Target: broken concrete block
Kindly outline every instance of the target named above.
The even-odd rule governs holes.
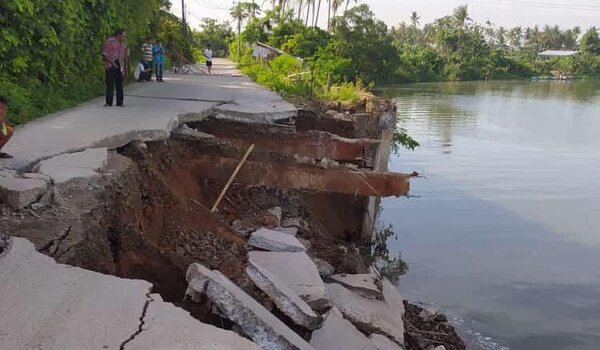
[[[98,148],[96,149],[90,149],[80,152],[59,155],[40,162],[35,168],[38,173],[46,174],[52,178],[56,184],[63,183],[73,179],[91,177],[99,175],[99,171],[105,166],[108,158],[108,149],[104,148]]]
[[[264,228],[262,228],[251,234],[248,244],[254,247],[269,251],[282,252],[298,252],[306,250],[305,246],[295,237],[285,233]]]
[[[238,219],[232,222],[231,226],[232,230],[240,236],[245,238],[250,236],[251,232],[257,229],[258,228],[254,225]]]
[[[314,330],[320,327],[323,321],[322,317],[314,312],[309,305],[297,296],[285,283],[265,269],[250,262],[246,270],[247,274],[254,283],[260,289],[272,299],[280,310],[298,325],[310,330]]]
[[[214,349],[225,350],[259,350],[258,346],[249,340],[244,338],[232,331],[221,329],[211,325],[205,324],[193,318],[188,312],[169,303],[164,302],[159,294],[151,294],[147,309],[143,316],[144,324],[141,332],[123,347],[129,350],[165,349],[190,350],[210,350]]]
[[[446,347],[443,345],[442,345],[435,347],[434,350],[446,350]]]
[[[349,350],[377,350],[373,342],[355,328],[352,323],[344,319],[342,314],[334,307],[327,313],[323,327],[313,332],[310,344],[316,349],[323,350],[336,350],[340,349]]]
[[[8,172],[0,172],[0,201],[15,209],[22,209],[35,202],[48,190],[48,184],[43,179],[22,178],[15,174]]]
[[[322,259],[316,258],[312,259],[316,266],[318,270],[321,277],[324,278],[328,277],[334,273],[335,271],[334,267],[326,261]]]
[[[338,274],[330,276],[331,281],[340,284],[349,289],[356,292],[364,297],[371,299],[383,299],[382,292],[377,285],[379,281],[375,275],[371,274]]]
[[[269,252],[251,251],[248,255],[250,263],[255,266],[259,266],[274,275],[285,283],[301,298],[305,301],[315,310],[319,311],[328,309],[331,305],[326,293],[324,284],[315,265],[305,252]]]
[[[403,298],[400,292],[397,287],[390,282],[387,278],[383,278],[382,283],[382,289],[384,301],[389,305],[392,310],[399,313],[403,317],[405,313],[405,308]]]
[[[404,344],[404,326],[402,317],[400,313],[391,309],[389,305],[383,301],[368,299],[357,294],[336,283],[327,284],[327,291],[332,303],[339,308],[345,318],[352,322],[361,332],[370,334],[373,333],[385,334],[400,345]]]
[[[303,238],[300,238],[299,236],[298,240],[305,248],[305,250],[310,250],[312,248],[312,244],[311,241]]]
[[[40,179],[45,181],[46,183],[51,184],[52,180],[50,176],[44,174],[38,173],[24,173],[21,175],[23,178],[32,179]]]
[[[399,345],[395,343],[387,337],[383,335],[379,334],[373,334],[369,336],[369,338],[373,343],[374,344],[376,349],[379,350],[404,350]]]
[[[201,293],[206,295],[218,309],[220,313],[239,326],[243,333],[252,339],[261,348],[267,350],[314,350],[309,344],[256,301],[218,271],[211,271],[196,263],[190,266],[185,276],[190,284],[186,294]]]

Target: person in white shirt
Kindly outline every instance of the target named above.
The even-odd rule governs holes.
[[[151,77],[152,71],[151,69],[145,66],[145,63],[143,59],[138,65],[135,70],[134,73],[134,78],[135,78],[137,82],[143,82],[149,80],[148,78]]]
[[[203,54],[206,58],[206,64],[208,71],[209,74],[211,74],[212,66],[212,61],[213,53],[210,47],[210,45],[207,45],[207,47],[204,51]]]

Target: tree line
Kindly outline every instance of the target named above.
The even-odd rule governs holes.
[[[293,56],[300,57],[318,71],[326,69],[329,82],[354,82],[358,81],[383,83],[525,78],[550,74],[554,71],[568,72],[582,76],[598,76],[600,72],[600,41],[596,27],[584,31],[579,27],[562,29],[558,26],[542,26],[505,28],[496,26],[489,22],[479,23],[470,18],[467,5],[458,7],[450,14],[422,26],[417,12],[411,13],[406,22],[390,27],[376,17],[366,4],[358,4],[353,0],[280,0],[272,2],[267,8],[262,8],[254,2],[238,2],[232,9],[230,14],[236,27],[235,35],[229,26],[229,38],[235,37],[230,48],[232,57],[241,61],[245,47],[256,41],[261,41],[281,49]],[[540,57],[539,53],[545,50],[577,50],[581,53],[573,58],[560,57],[547,59]],[[327,19],[325,30],[318,26],[319,17],[325,15]],[[220,46],[228,44],[221,41]]]

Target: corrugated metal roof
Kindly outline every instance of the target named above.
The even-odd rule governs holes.
[[[553,50],[548,50],[541,52],[537,55],[544,56],[573,56],[578,54],[580,52],[576,51],[571,51]]]

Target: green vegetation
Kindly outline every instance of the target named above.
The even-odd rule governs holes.
[[[167,11],[169,4],[168,0],[146,0],[143,7],[138,0],[5,0],[0,3],[0,81],[0,94],[10,98],[9,118],[12,123],[19,124],[29,120],[76,104],[103,93],[104,83],[101,50],[104,41],[117,27],[126,29],[132,62],[139,58],[139,48],[145,36],[161,37],[168,53],[191,57],[190,45],[182,33],[181,22]]]
[[[417,12],[409,16],[410,22],[389,28],[373,14],[366,4],[355,5],[353,1],[333,0],[323,1],[328,13],[328,31],[316,27],[322,1],[307,0],[294,2],[282,0],[274,2],[272,9],[260,11],[251,3],[238,3],[231,13],[238,25],[237,39],[230,47],[231,57],[239,62],[242,69],[261,83],[285,94],[316,94],[324,97],[350,101],[357,98],[356,90],[349,85],[363,82],[361,87],[368,87],[372,83],[385,84],[390,83],[525,78],[550,74],[555,71],[566,72],[582,76],[600,76],[600,41],[596,28],[590,28],[577,43],[582,30],[578,27],[563,30],[557,26],[524,28],[518,27],[508,29],[494,26],[490,23],[480,24],[471,19],[466,5],[456,8],[453,13],[422,27]],[[250,45],[258,40],[285,51],[290,57],[279,58],[283,62],[258,63],[251,58]],[[560,57],[545,59],[538,56],[539,51],[550,50],[581,50],[577,57]],[[291,64],[292,57],[301,58],[300,64]],[[343,8],[348,9],[340,16],[335,15]],[[310,71],[299,79],[296,74]]]

